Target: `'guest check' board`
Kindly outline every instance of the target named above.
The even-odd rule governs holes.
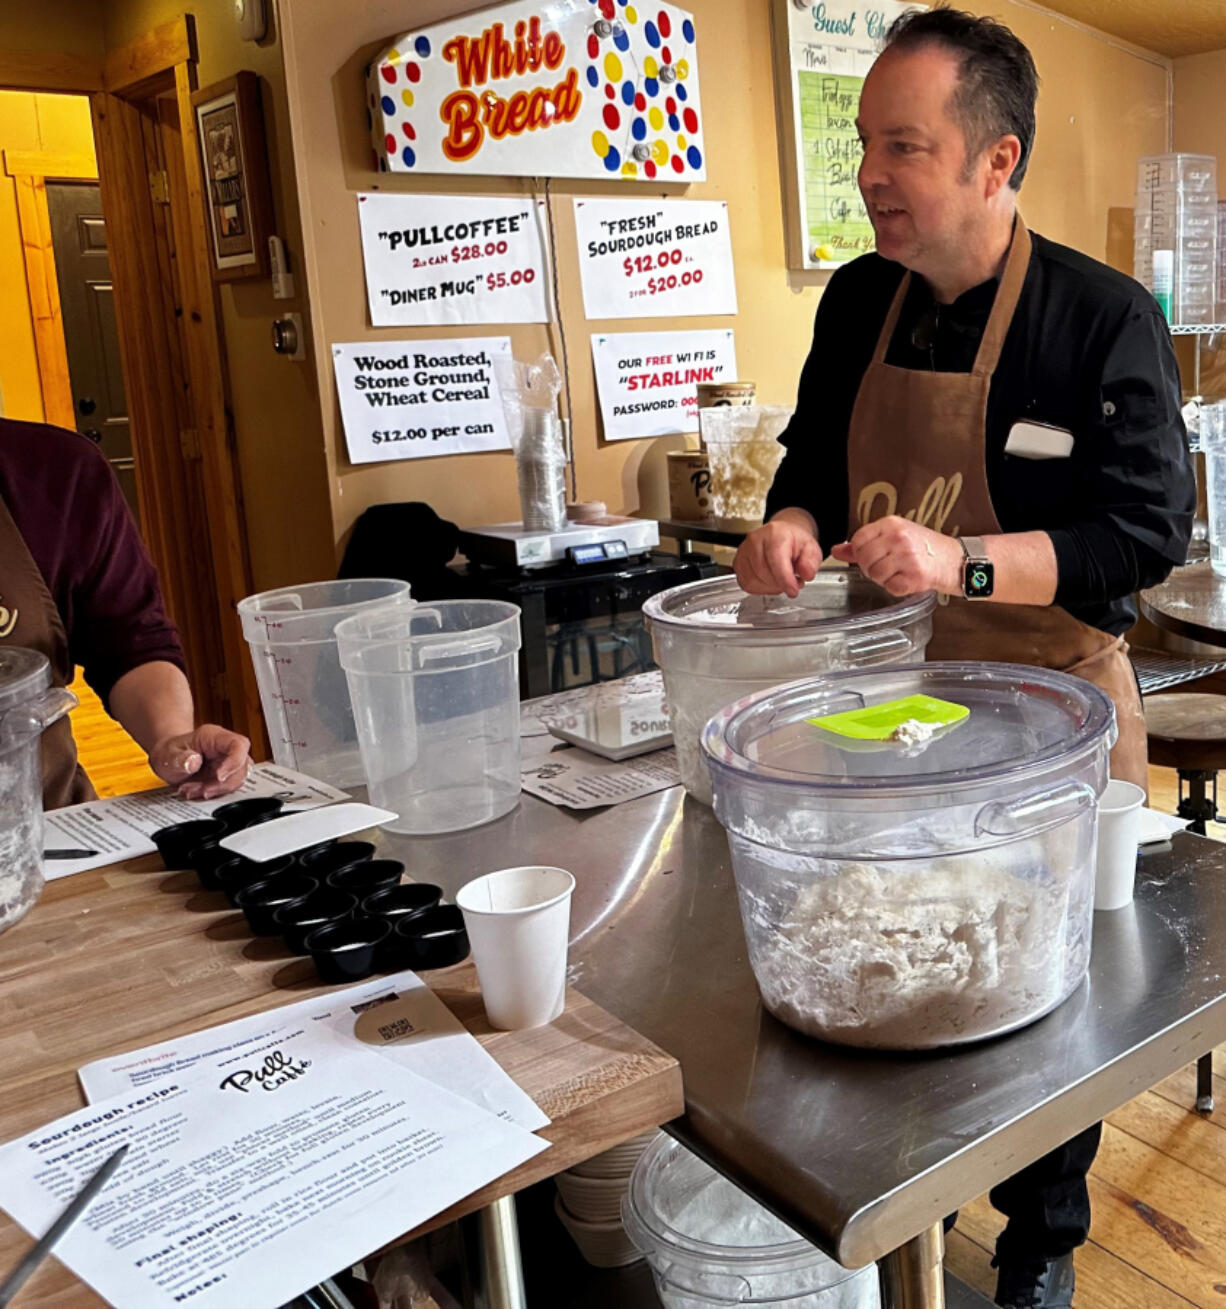
[[[823,3],[807,3],[803,0],[774,0],[772,7],[778,113],[789,166],[784,172],[789,267],[800,269],[834,268],[874,248],[873,231],[856,183],[861,151],[856,121],[861,86],[891,23],[906,10],[924,6],[889,0],[865,7],[856,0],[827,0]]]

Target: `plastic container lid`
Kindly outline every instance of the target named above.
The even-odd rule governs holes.
[[[0,714],[17,705],[36,698],[51,685],[51,672],[48,658],[38,651],[20,647],[2,647],[0,651]]]
[[[1115,742],[1115,709],[1105,693],[1078,677],[1041,668],[1009,664],[939,662],[836,673],[794,682],[744,698],[724,709],[707,724],[702,739],[718,798],[720,786],[760,782],[834,800],[859,796],[908,800],[939,793],[955,804],[957,792],[1071,767],[1078,758]],[[911,746],[898,741],[862,742],[837,735],[806,720],[885,703],[920,693],[969,708],[970,716]]]
[[[906,625],[930,615],[936,607],[936,596],[931,591],[899,600],[854,569],[821,571],[796,597],[748,595],[730,575],[674,587],[648,599],[641,608],[649,623],[661,625],[675,635],[716,636],[721,640],[741,644],[801,643],[842,633],[870,630],[883,624]]]

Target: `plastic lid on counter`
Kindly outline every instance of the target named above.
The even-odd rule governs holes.
[[[716,786],[760,782],[827,798],[945,792],[1062,768],[1084,753],[1111,746],[1115,738],[1114,706],[1106,694],[1088,682],[1068,674],[1030,666],[976,662],[939,662],[837,673],[796,681],[741,699],[714,716],[703,732],[703,747],[710,761]],[[892,702],[916,695],[928,695],[970,711],[958,721],[931,731],[897,732],[898,739],[859,740],[814,724],[812,719]]]
[[[641,608],[648,621],[679,632],[708,633],[736,639],[739,635],[752,639],[765,632],[773,640],[800,639],[878,626],[884,622],[904,626],[930,615],[936,607],[936,593],[926,592],[901,599],[890,594],[854,569],[822,570],[814,580],[804,585],[797,597],[750,595],[742,589],[732,575],[712,578],[672,588],[648,599]]]

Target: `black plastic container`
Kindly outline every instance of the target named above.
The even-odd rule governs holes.
[[[376,847],[368,841],[339,841],[329,845],[313,847],[298,853],[297,858],[302,871],[323,882],[330,873],[373,859]]]
[[[318,889],[318,881],[298,872],[289,872],[279,876],[249,884],[236,894],[236,906],[242,910],[253,933],[260,936],[279,936],[281,929],[274,919],[275,912],[281,907],[304,900]]]
[[[211,838],[200,842],[192,852],[192,865],[197,873],[201,886],[209,890],[221,889],[217,871],[220,867],[236,858],[234,852],[224,848],[219,844],[220,838]],[[222,837],[230,834],[224,831]]]
[[[268,880],[296,870],[293,856],[288,855],[276,859],[259,862],[243,857],[234,857],[212,868],[212,876],[219,890],[223,892],[231,904],[237,906],[236,898],[239,891],[254,882]]]
[[[362,912],[392,921],[394,926],[401,920],[437,906],[443,894],[439,886],[426,883],[407,883],[390,886],[367,894],[361,904]]]
[[[194,854],[197,848],[206,841],[215,841],[226,834],[225,824],[212,819],[200,819],[164,827],[153,833],[152,838],[168,871],[195,868]]]
[[[351,893],[363,898],[379,890],[395,888],[399,884],[406,867],[401,861],[390,859],[372,859],[330,872],[325,879],[327,884],[333,888]]]
[[[337,922],[318,928],[307,936],[305,943],[321,980],[330,984],[357,982],[374,972],[376,954],[392,930],[389,924],[382,920],[362,916]]]
[[[447,967],[463,961],[470,953],[469,941],[461,910],[456,905],[439,905],[400,921],[396,927],[397,941],[394,953],[397,967],[425,970]]]
[[[228,831],[232,833],[269,821],[281,816],[283,801],[275,797],[250,797],[223,805],[214,811],[213,818],[224,823]]]
[[[304,955],[308,953],[305,943],[307,936],[324,926],[351,918],[358,905],[357,898],[350,894],[324,887],[303,900],[285,905],[275,911],[274,920],[281,932],[286,945],[295,954]]]

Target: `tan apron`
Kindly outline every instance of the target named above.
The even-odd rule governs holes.
[[[46,655],[50,661],[53,686],[64,687],[72,680],[73,672],[64,625],[50,591],[2,496],[0,496],[0,641],[8,645],[34,649]],[[96,798],[96,793],[79,763],[69,718],[66,714],[45,731],[41,739],[44,811]]]
[[[991,379],[1020,296],[1030,258],[1031,240],[1019,215],[1005,268],[972,371],[968,374],[904,369],[884,362],[912,278],[907,272],[896,293],[856,398],[849,430],[849,533],[871,520],[894,514],[950,535],[984,536],[1001,533],[988,488],[986,460],[986,419]],[[1104,690],[1115,703],[1119,735],[1111,757],[1111,775],[1147,787],[1147,741],[1140,695],[1124,641],[1083,623],[1061,607],[1005,604],[954,597],[937,608],[928,658],[998,661],[1037,665],[1076,674]]]

